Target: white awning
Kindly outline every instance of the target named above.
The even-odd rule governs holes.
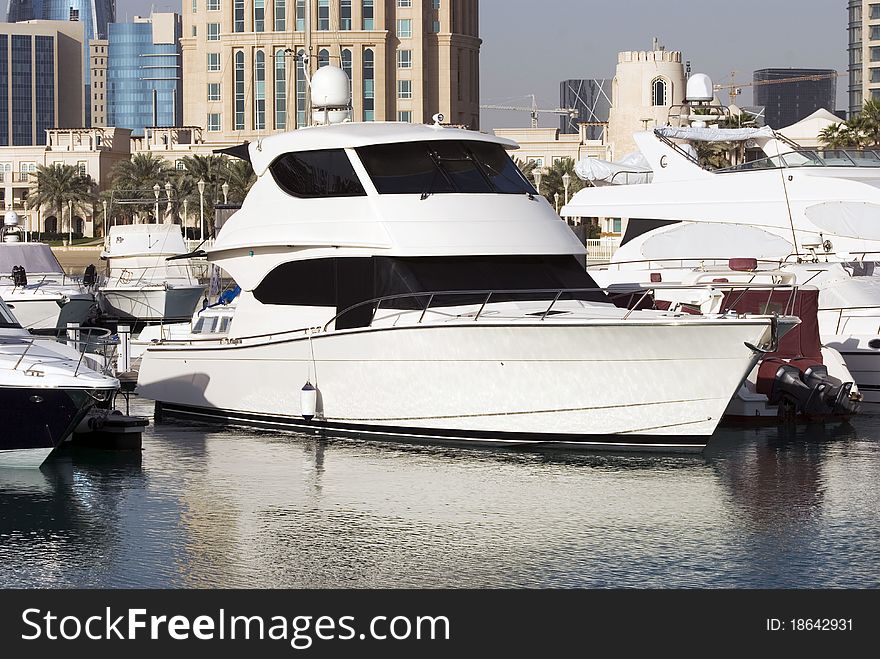
[[[642,255],[649,259],[718,259],[741,258],[784,258],[793,252],[790,242],[759,228],[745,225],[710,223],[680,223],[648,237],[641,246]]]
[[[643,155],[639,153],[633,153],[616,162],[611,162],[595,158],[585,158],[576,163],[574,170],[578,177],[586,181],[590,181],[596,184],[626,184],[647,183],[652,171]]]
[[[773,129],[767,126],[759,128],[741,128],[737,129],[684,127],[679,128],[667,126],[655,130],[656,134],[669,139],[678,139],[694,141],[716,142],[737,141],[744,141],[757,138],[773,139],[774,135]]]
[[[810,206],[805,209],[805,215],[818,227],[825,232],[840,236],[868,240],[880,240],[880,205],[867,202],[843,201],[827,201]]]

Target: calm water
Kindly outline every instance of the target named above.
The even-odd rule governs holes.
[[[561,453],[543,454],[396,445],[354,440],[163,425],[147,429],[140,459],[79,454],[34,471],[0,470],[0,586],[39,587],[880,587],[880,418],[863,417],[850,425],[800,428],[790,434],[776,429],[719,430],[704,455],[696,457],[609,456]],[[151,414],[152,405],[137,400],[132,413]]]

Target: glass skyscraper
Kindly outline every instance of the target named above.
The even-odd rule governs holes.
[[[137,19],[132,23],[110,23],[108,35],[106,100],[107,104],[107,125],[132,129],[133,135],[142,136],[145,128],[153,126],[180,126],[182,111],[182,95],[179,40],[180,36],[180,16],[175,14],[154,14],[152,19]]]

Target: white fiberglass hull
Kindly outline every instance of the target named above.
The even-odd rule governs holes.
[[[512,445],[538,443],[576,447],[700,451],[716,427],[732,395],[758,358],[744,343],[758,345],[770,338],[770,320],[707,321],[695,322],[638,322],[524,325],[443,325],[342,331],[260,344],[214,344],[210,347],[161,345],[146,350],[139,374],[138,393],[159,403],[157,412],[204,420],[219,419],[228,424],[281,428],[314,427],[410,437]],[[301,417],[300,391],[308,378],[319,389],[317,415],[309,425]]]
[[[32,330],[52,330],[66,328],[67,323],[84,323],[90,314],[95,303],[94,298],[90,295],[84,295],[73,298],[63,299],[59,296],[44,296],[40,295],[27,298],[17,298],[13,296],[5,298],[8,306],[13,312],[22,327]]]
[[[98,300],[102,311],[106,314],[125,319],[152,321],[190,320],[205,291],[203,286],[177,286],[173,287],[155,286],[144,286],[142,287],[118,287],[101,289],[98,294]]]

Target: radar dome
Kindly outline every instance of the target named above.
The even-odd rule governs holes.
[[[9,227],[14,226],[18,226],[20,219],[18,214],[14,210],[10,210],[5,212],[4,219],[4,225]]]
[[[712,82],[709,75],[698,73],[691,76],[688,80],[686,86],[686,100],[689,102],[710,102],[714,100],[714,90]]]
[[[317,70],[311,80],[311,97],[313,108],[344,108],[349,106],[351,99],[350,82],[346,73],[340,68],[333,66],[324,66]]]

